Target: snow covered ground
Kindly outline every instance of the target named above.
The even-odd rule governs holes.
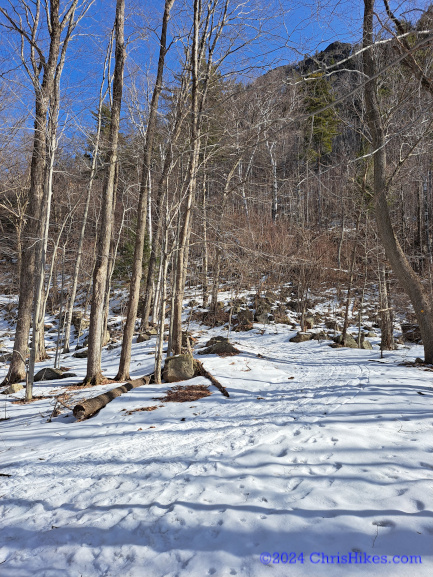
[[[1,397],[0,421],[0,576],[88,577],[263,576],[425,576],[433,574],[433,486],[432,371],[398,365],[423,354],[419,346],[390,353],[379,363],[379,350],[330,349],[327,342],[288,343],[294,331],[283,325],[270,326],[262,336],[256,327],[253,331],[232,335],[242,354],[233,357],[201,356],[204,366],[229,389],[229,400],[211,385],[212,396],[190,403],[164,403],[154,400],[167,390],[168,384],[139,387],[115,400],[89,421],[75,422],[69,410],[47,422],[53,407],[51,397],[27,405],[13,404],[14,397]],[[153,370],[153,340],[133,346],[133,377],[137,377]],[[75,378],[36,385],[35,395],[45,396],[59,393],[63,387],[79,380]],[[104,353],[102,365],[107,376],[115,375],[120,347]],[[86,360],[63,357],[61,362],[83,378]],[[96,394],[115,385],[73,392],[75,399]],[[128,409],[157,405],[156,411],[127,414]],[[217,329],[201,334],[201,343],[221,332]],[[201,377],[188,382],[209,384]]]

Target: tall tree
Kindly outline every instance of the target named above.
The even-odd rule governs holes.
[[[107,171],[104,182],[100,223],[98,234],[96,262],[93,275],[93,286],[89,332],[87,370],[85,381],[94,385],[98,384],[102,381],[101,364],[101,345],[104,316],[105,290],[106,288],[112,229],[114,201],[114,190],[117,160],[120,117],[123,89],[125,57],[124,29],[125,13],[125,0],[117,0],[116,5],[115,32],[115,65],[113,79],[113,91],[109,133],[107,147]]]
[[[165,5],[162,24],[157,74],[149,111],[143,157],[139,204],[137,214],[137,225],[132,274],[126,321],[124,329],[120,361],[116,380],[125,380],[129,378],[129,374],[131,355],[131,348],[137,314],[143,266],[142,264],[145,241],[148,199],[150,183],[150,173],[153,145],[155,134],[159,98],[161,93],[165,60],[167,49],[167,31],[170,14],[175,0],[165,0]]]
[[[76,296],[84,242],[88,215],[94,181],[96,176],[100,145],[103,118],[104,102],[107,91],[111,90],[110,81],[108,78],[108,86],[105,87],[108,63],[111,57],[113,38],[112,33],[107,50],[102,80],[99,93],[99,102],[97,116],[97,129],[93,145],[91,165],[84,212],[82,220],[74,269],[72,280],[72,286],[65,324],[64,353],[69,352],[70,342],[70,335],[74,304]]]
[[[35,95],[34,128],[33,149],[30,174],[30,187],[25,226],[22,235],[22,247],[19,302],[13,354],[5,383],[14,383],[23,380],[26,375],[25,365],[32,314],[36,270],[35,261],[36,253],[35,238],[41,245],[45,222],[41,221],[44,193],[47,189],[47,139],[53,131],[52,122],[56,116],[56,87],[62,72],[66,50],[70,37],[71,28],[75,27],[74,16],[79,4],[78,0],[74,0],[62,8],[60,0],[28,2],[21,0],[9,11],[1,7],[0,12],[4,18],[3,25],[18,34],[20,41],[20,50],[21,62],[32,83]],[[41,30],[45,21],[49,38],[48,51],[44,52]],[[93,1],[81,3],[82,11],[83,16]],[[68,28],[66,38],[62,38],[62,33]]]
[[[433,364],[433,305],[423,287],[421,280],[410,264],[396,236],[391,219],[387,196],[389,185],[387,177],[387,155],[385,131],[379,104],[377,79],[378,73],[375,59],[373,30],[374,22],[374,0],[364,0],[363,43],[363,69],[366,79],[364,86],[364,92],[368,126],[371,136],[374,159],[374,195],[377,229],[387,257],[395,274],[409,296],[418,321],[424,346],[425,362]]]
[[[185,288],[192,214],[196,193],[203,120],[203,112],[206,101],[215,50],[228,20],[229,0],[223,0],[220,5],[219,0],[212,0],[204,9],[200,0],[194,0],[192,35],[192,41],[188,66],[191,71],[190,126],[190,145],[189,164],[185,184],[185,199],[182,214],[182,221],[177,245],[176,277],[174,291],[174,308],[172,312],[172,345],[174,354],[180,354],[182,349],[182,320],[183,298]]]

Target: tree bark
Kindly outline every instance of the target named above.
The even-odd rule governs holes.
[[[54,79],[60,51],[60,41],[61,29],[59,25],[59,1],[52,0],[50,8],[52,25],[48,58],[44,58],[42,53],[34,47],[31,48],[31,68],[26,65],[26,69],[32,81],[35,92],[35,115],[33,148],[30,175],[30,183],[29,200],[22,240],[23,251],[21,256],[20,291],[17,320],[12,360],[4,384],[10,384],[24,380],[26,376],[25,359],[27,355],[29,333],[31,324],[34,292],[35,272],[35,242],[40,242],[42,228],[40,221],[44,191],[46,163],[46,153],[47,115],[49,107],[49,103],[54,87]],[[39,20],[34,20],[32,34],[36,37],[38,30]],[[15,28],[21,36],[24,44],[24,32],[20,25],[15,23]],[[3,8],[2,13],[11,22],[13,21]],[[42,70],[42,82],[38,79]]]
[[[115,67],[113,81],[113,99],[111,114],[108,144],[108,171],[104,183],[103,202],[98,240],[97,254],[93,280],[93,290],[91,308],[91,314],[89,330],[89,341],[87,365],[87,373],[84,381],[96,385],[102,380],[101,367],[101,337],[103,325],[103,314],[110,248],[112,227],[115,177],[116,171],[120,115],[122,99],[125,56],[124,33],[124,22],[125,0],[117,0],[116,5],[115,36],[116,40],[115,57]]]
[[[387,199],[387,193],[388,185],[386,175],[387,162],[384,131],[377,93],[376,68],[373,51],[373,32],[374,0],[364,0],[363,47],[363,71],[369,80],[365,83],[364,92],[368,124],[372,139],[374,154],[374,195],[376,218],[378,233],[385,250],[386,256],[397,278],[411,300],[419,325],[424,348],[425,363],[433,363],[433,315],[432,304],[423,288],[420,278],[416,275],[396,238],[390,215]]]
[[[142,274],[142,264],[145,240],[148,202],[148,193],[152,153],[156,124],[159,98],[162,88],[163,73],[167,48],[167,31],[170,12],[175,0],[165,0],[165,5],[162,25],[157,75],[154,89],[150,106],[144,151],[139,203],[137,214],[138,215],[132,274],[126,320],[124,330],[119,368],[116,379],[121,380],[129,378],[132,342],[137,314]]]
[[[203,239],[202,262],[202,307],[207,309],[209,297],[208,276],[208,252],[207,229],[207,211],[206,188],[206,179],[207,178],[203,177],[203,196],[202,200],[203,204]]]
[[[90,203],[99,154],[102,119],[102,109],[106,93],[104,90],[108,62],[111,57],[112,45],[112,37],[107,51],[106,59],[104,65],[104,72],[100,88],[99,99],[96,137],[92,155],[92,160],[84,212],[82,220],[76,258],[73,275],[71,292],[67,314],[65,330],[64,347],[63,352],[67,354],[70,350],[70,339],[71,325],[74,305],[77,291],[79,274],[81,263],[85,234]],[[110,82],[109,80],[107,90],[110,90]]]
[[[195,359],[194,358],[194,363],[197,375],[203,376],[211,381],[214,386],[219,389],[222,394],[227,398],[231,397],[230,396],[226,388],[212,375],[206,370],[201,362]]]
[[[382,267],[380,274],[380,304],[381,308],[380,312],[381,324],[381,342],[380,346],[381,352],[384,350],[394,350],[395,348],[393,336],[393,326],[389,296],[388,291],[385,267]]]
[[[158,325],[158,332],[155,353],[155,368],[154,372],[155,378],[155,383],[161,383],[161,382],[163,347],[164,338],[165,316],[167,296],[167,277],[169,261],[168,246],[168,239],[167,222],[165,222],[165,232],[161,252],[161,264],[160,303]]]
[[[150,383],[151,375],[148,375],[138,379],[135,379],[98,396],[81,402],[74,406],[73,413],[77,420],[83,420],[92,416],[114,399],[133,389]]]
[[[182,314],[185,285],[192,211],[196,193],[198,168],[201,143],[201,134],[203,115],[203,108],[206,101],[213,55],[218,40],[227,21],[228,5],[228,0],[225,0],[220,21],[216,24],[214,19],[217,1],[207,6],[207,13],[203,17],[201,0],[194,0],[194,9],[191,52],[189,65],[191,72],[190,123],[190,140],[191,144],[188,170],[186,184],[186,199],[178,247],[176,282],[174,290],[174,309],[172,313],[172,346],[174,354],[180,354],[182,349]],[[205,62],[205,70],[202,78],[200,74],[200,65]]]

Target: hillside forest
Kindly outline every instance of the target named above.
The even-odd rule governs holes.
[[[381,352],[396,348],[395,322],[402,323],[403,337],[424,345],[424,363],[433,364],[433,7],[377,0],[364,0],[357,38],[348,43],[337,36],[325,46],[298,48],[289,59],[262,64],[274,23],[267,8],[256,2],[232,0],[167,0],[152,4],[118,0],[101,4],[92,0],[0,1],[0,281],[2,294],[16,297],[15,302],[2,303],[2,316],[10,322],[12,347],[0,344],[1,359],[9,364],[3,386],[26,381],[26,399],[31,401],[37,363],[51,357],[54,368],[59,368],[62,353],[75,352],[88,359],[84,384],[99,385],[108,377],[123,383],[130,378],[131,343],[156,337],[153,381],[162,381],[165,357],[191,353],[187,323],[197,321],[208,327],[225,326],[232,331],[250,331],[254,322],[291,324],[288,311],[298,314],[302,335],[308,327],[313,300],[332,287],[342,312],[339,346],[348,344],[350,323],[360,326],[355,346],[362,347],[364,322],[369,321],[381,328]],[[121,347],[117,375],[105,375],[101,367],[101,350],[106,346]],[[221,290],[231,294],[228,304],[218,299]]]

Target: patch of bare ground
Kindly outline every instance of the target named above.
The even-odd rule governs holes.
[[[212,394],[209,390],[209,387],[206,385],[188,385],[184,386],[180,385],[176,385],[170,389],[166,392],[166,396],[161,398],[155,399],[164,402],[192,402],[211,395]]]

